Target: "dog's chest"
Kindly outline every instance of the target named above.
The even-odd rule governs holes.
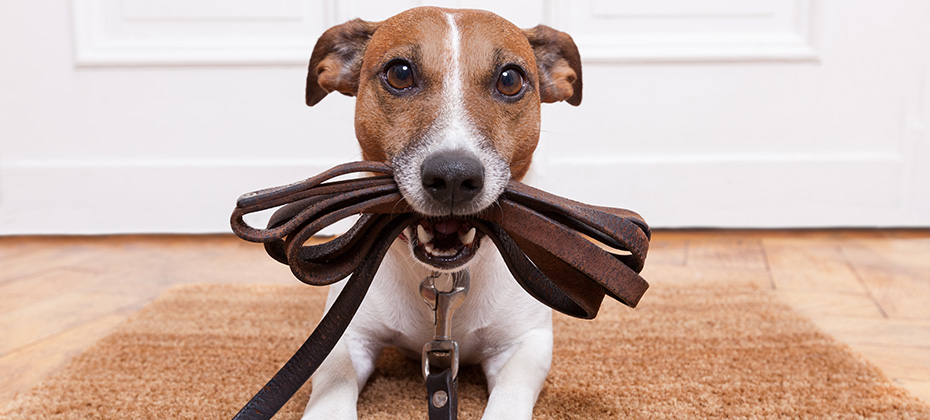
[[[423,347],[426,342],[433,340],[436,330],[434,313],[422,300],[418,292],[419,278],[410,278],[379,287],[367,312],[372,323],[379,325],[372,333],[379,335],[384,344],[395,346],[410,357],[419,358]],[[482,311],[493,314],[494,308],[479,308],[478,293],[472,293],[454,313],[452,319],[452,327],[453,337],[459,344],[462,359],[464,363],[476,362],[483,339],[480,334],[485,330],[482,324],[486,322],[481,315]]]
[[[458,342],[463,363],[478,363],[486,355],[515,344],[526,331],[551,323],[551,310],[531,298],[514,280],[496,249],[489,246],[481,249],[470,269],[471,281],[467,297],[452,317],[452,338]],[[424,343],[433,340],[435,331],[434,313],[419,296],[419,283],[431,273],[411,263],[409,250],[397,243],[386,257],[359,314],[369,337],[397,347],[411,357],[419,359]]]

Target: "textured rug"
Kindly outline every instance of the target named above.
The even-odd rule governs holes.
[[[556,315],[554,365],[534,412],[537,419],[867,418],[930,419],[930,409],[887,380],[881,373],[763,291],[719,286],[651,288],[636,311],[608,301],[595,321],[584,321]],[[70,363],[65,369],[0,409],[0,419],[132,419],[136,418],[207,419],[231,418],[304,340],[321,314],[325,290],[304,286],[258,286],[200,285],[172,289]],[[417,363],[387,349],[360,398],[359,413],[362,419],[425,419],[425,394]],[[460,380],[460,419],[478,419],[487,397],[482,375],[476,367],[463,370]],[[311,389],[309,384],[275,418],[298,419]]]

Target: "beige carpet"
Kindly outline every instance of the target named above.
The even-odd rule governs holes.
[[[596,321],[582,321],[556,315],[556,338],[553,368],[535,411],[536,419],[859,418],[930,419],[930,409],[893,385],[879,372],[762,291],[722,287],[665,287],[650,289],[637,311],[607,301]],[[325,291],[305,286],[223,286],[186,286],[171,290],[72,362],[66,369],[0,409],[0,419],[119,419],[150,418],[229,419],[300,345],[320,315]],[[395,351],[386,351],[360,399],[359,413],[362,419],[425,419],[423,388],[417,363],[403,358]],[[487,397],[480,371],[472,367],[462,372],[460,418],[477,420]],[[297,419],[309,395],[308,385],[275,418]]]

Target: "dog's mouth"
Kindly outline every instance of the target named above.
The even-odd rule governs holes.
[[[406,236],[412,248],[414,257],[423,263],[441,270],[453,270],[467,264],[474,256],[484,234],[465,220],[457,218],[446,218],[442,219],[423,219],[418,222],[410,229],[406,230]]]

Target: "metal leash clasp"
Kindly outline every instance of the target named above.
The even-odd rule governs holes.
[[[451,318],[454,311],[463,303],[468,291],[470,280],[470,275],[466,269],[452,274],[452,290],[444,291],[437,288],[436,281],[442,274],[436,273],[424,279],[420,285],[420,294],[426,304],[433,310],[435,315],[434,322],[435,328],[434,339],[424,345],[422,357],[422,371],[425,380],[430,375],[430,365],[443,369],[450,368],[454,379],[457,375],[459,367],[459,356],[457,343],[451,338]]]

